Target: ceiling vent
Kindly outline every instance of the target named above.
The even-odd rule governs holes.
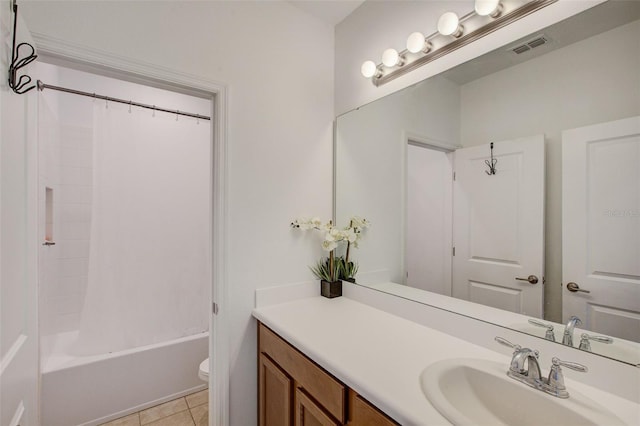
[[[510,49],[513,52],[517,54],[521,54],[528,51],[538,47],[546,44],[550,42],[550,39],[546,36],[540,35],[524,43]]]

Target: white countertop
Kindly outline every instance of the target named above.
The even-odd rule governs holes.
[[[252,313],[255,317],[340,380],[402,425],[447,425],[451,424],[426,400],[420,387],[419,378],[422,371],[430,364],[439,360],[455,358],[476,358],[489,359],[504,363],[506,374],[510,359],[508,348],[503,355],[344,297],[329,299],[318,296],[255,309]],[[621,419],[631,425],[640,424],[640,405],[575,381],[566,378],[568,390],[574,389],[614,411]],[[547,366],[541,366],[546,374]]]

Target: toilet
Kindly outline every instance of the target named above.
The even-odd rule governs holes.
[[[198,377],[202,380],[208,383],[209,379],[209,358],[208,358],[201,362],[199,366]]]

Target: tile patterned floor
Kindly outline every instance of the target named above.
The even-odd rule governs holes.
[[[101,426],[179,426],[208,426],[208,390],[204,390],[141,411],[106,423]]]

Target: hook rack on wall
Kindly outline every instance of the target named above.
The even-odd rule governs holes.
[[[493,155],[493,149],[494,145],[492,141],[490,144],[491,157],[490,160],[485,160],[486,165],[489,167],[489,170],[484,171],[489,175],[495,175],[497,171],[496,166],[496,165],[498,161]]]
[[[24,42],[16,45],[17,20],[18,8],[17,1],[13,0],[12,7],[14,15],[12,53],[11,62],[8,71],[8,83],[10,88],[17,94],[23,94],[35,88],[35,84],[29,87],[25,87],[30,84],[32,80],[30,76],[26,75],[22,75],[18,77],[18,71],[34,61],[38,57],[35,53],[35,49],[31,44]],[[26,54],[21,59],[20,54],[21,49],[23,50],[28,49]]]

